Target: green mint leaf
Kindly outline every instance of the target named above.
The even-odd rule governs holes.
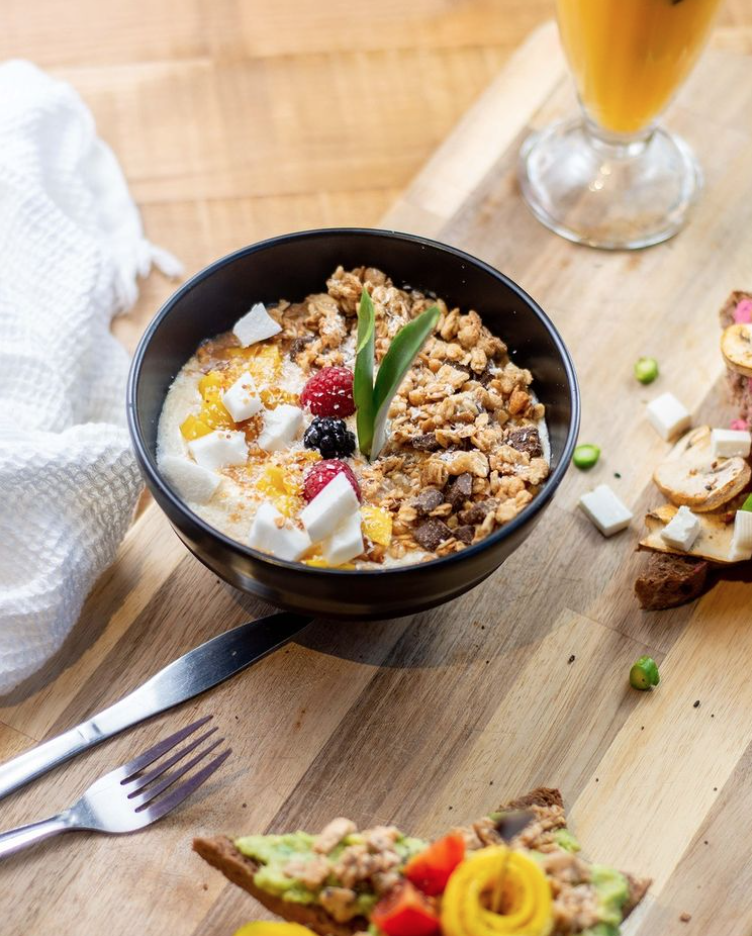
[[[356,420],[359,449],[367,457],[371,454],[374,425],[374,383],[373,379],[375,346],[375,314],[372,299],[364,287],[358,310],[358,325],[357,346],[353,385],[353,397],[356,408]]]
[[[373,396],[374,423],[370,455],[371,461],[378,456],[386,440],[386,423],[390,405],[408,371],[420,352],[425,342],[436,326],[441,314],[438,307],[433,306],[400,329],[393,339],[387,352],[382,361],[378,371]]]

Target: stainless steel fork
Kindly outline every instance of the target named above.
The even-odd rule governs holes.
[[[17,852],[36,842],[64,832],[83,830],[116,833],[135,831],[156,821],[171,811],[204,783],[230,755],[231,748],[224,751],[164,796],[160,795],[201,762],[223,742],[224,738],[215,740],[184,762],[187,755],[196,750],[218,730],[214,727],[196,737],[166,758],[180,743],[194,734],[211,719],[210,714],[170,736],[124,765],[106,774],[89,787],[75,804],[53,817],[0,833],[0,858]],[[144,770],[154,763],[153,770]]]

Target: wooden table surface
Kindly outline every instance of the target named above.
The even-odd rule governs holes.
[[[228,251],[261,238],[293,230],[332,225],[374,225],[528,33],[555,12],[551,0],[223,0],[0,0],[0,57],[23,56],[73,83],[94,111],[101,136],[114,147],[142,211],[149,238],[179,255],[190,273]],[[173,285],[154,275],[145,285],[136,311],[117,322],[116,331],[129,348]],[[718,25],[734,44],[752,45],[752,4],[747,0],[726,0]]]
[[[585,437],[604,441],[607,456],[595,479],[571,471],[544,524],[487,584],[444,608],[410,618],[358,626],[316,622],[299,640],[206,697],[96,749],[0,804],[0,826],[20,823],[61,807],[98,774],[200,714],[215,712],[236,753],[220,778],[175,814],[143,835],[54,841],[0,865],[0,930],[13,936],[39,931],[65,936],[170,932],[171,936],[224,936],[258,913],[255,904],[190,855],[191,834],[316,826],[345,808],[357,821],[392,820],[431,835],[541,781],[561,785],[589,854],[655,877],[654,897],[638,925],[640,935],[749,936],[752,926],[747,843],[752,837],[752,804],[748,792],[752,750],[748,584],[726,581],[701,602],[663,614],[637,613],[630,590],[636,562],[632,549],[639,527],[606,545],[573,508],[580,491],[620,471],[619,491],[638,514],[657,500],[648,475],[665,447],[644,423],[642,392],[616,367],[652,347],[665,363],[663,381],[702,417],[727,421],[713,331],[715,309],[728,289],[749,287],[752,124],[751,59],[711,52],[670,117],[700,152],[710,185],[694,223],[676,241],[637,255],[605,255],[570,245],[540,229],[514,195],[513,160],[524,131],[571,109],[571,94],[553,30],[540,32],[497,78],[493,77],[519,34],[548,12],[548,4],[416,2],[401,25],[396,1],[370,12],[356,4],[275,7],[266,19],[248,4],[153,1],[147,8],[93,4],[60,21],[52,0],[28,6],[6,1],[3,51],[26,54],[76,82],[124,164],[153,240],[181,255],[191,271],[236,245],[296,227],[340,223],[385,222],[445,238],[485,257],[526,285],[555,317],[574,353],[585,389]],[[39,677],[0,702],[0,760],[78,721],[203,639],[269,609],[223,585],[186,552],[155,507],[138,520],[115,566],[101,579],[65,649]],[[716,47],[752,52],[752,18],[745,2],[729,3]],[[629,662],[645,651],[660,659],[664,680],[658,692],[640,697],[624,685]],[[117,324],[130,345],[171,285],[152,275],[136,311]],[[402,198],[399,190],[475,96],[494,78],[483,97]],[[601,312],[617,295],[620,314],[611,322]]]

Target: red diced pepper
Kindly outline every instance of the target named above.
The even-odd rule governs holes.
[[[404,869],[405,876],[421,891],[431,896],[442,894],[450,876],[459,863],[465,858],[465,838],[459,833],[452,833],[432,843],[428,848],[411,859]]]
[[[371,914],[371,921],[387,936],[432,936],[439,933],[440,927],[439,919],[429,899],[406,879],[388,892],[376,905]]]

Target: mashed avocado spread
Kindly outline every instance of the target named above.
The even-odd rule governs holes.
[[[595,864],[591,866],[592,882],[598,896],[600,923],[584,932],[581,936],[619,936],[619,926],[623,918],[623,908],[629,896],[628,880],[619,872],[608,867]]]
[[[355,833],[348,836],[327,855],[323,856],[313,851],[313,846],[316,836],[303,832],[296,832],[279,835],[255,835],[239,838],[233,843],[241,853],[259,863],[260,867],[253,878],[256,886],[268,893],[296,903],[309,904],[316,902],[319,891],[306,886],[303,882],[285,874],[284,869],[291,860],[305,862],[325,857],[333,869],[345,847],[363,841],[362,835]],[[393,847],[404,864],[414,855],[424,850],[428,844],[423,840],[400,835]],[[376,895],[368,890],[358,894],[357,903],[359,913],[367,916],[376,901]],[[340,883],[332,873],[322,886],[336,886]]]

